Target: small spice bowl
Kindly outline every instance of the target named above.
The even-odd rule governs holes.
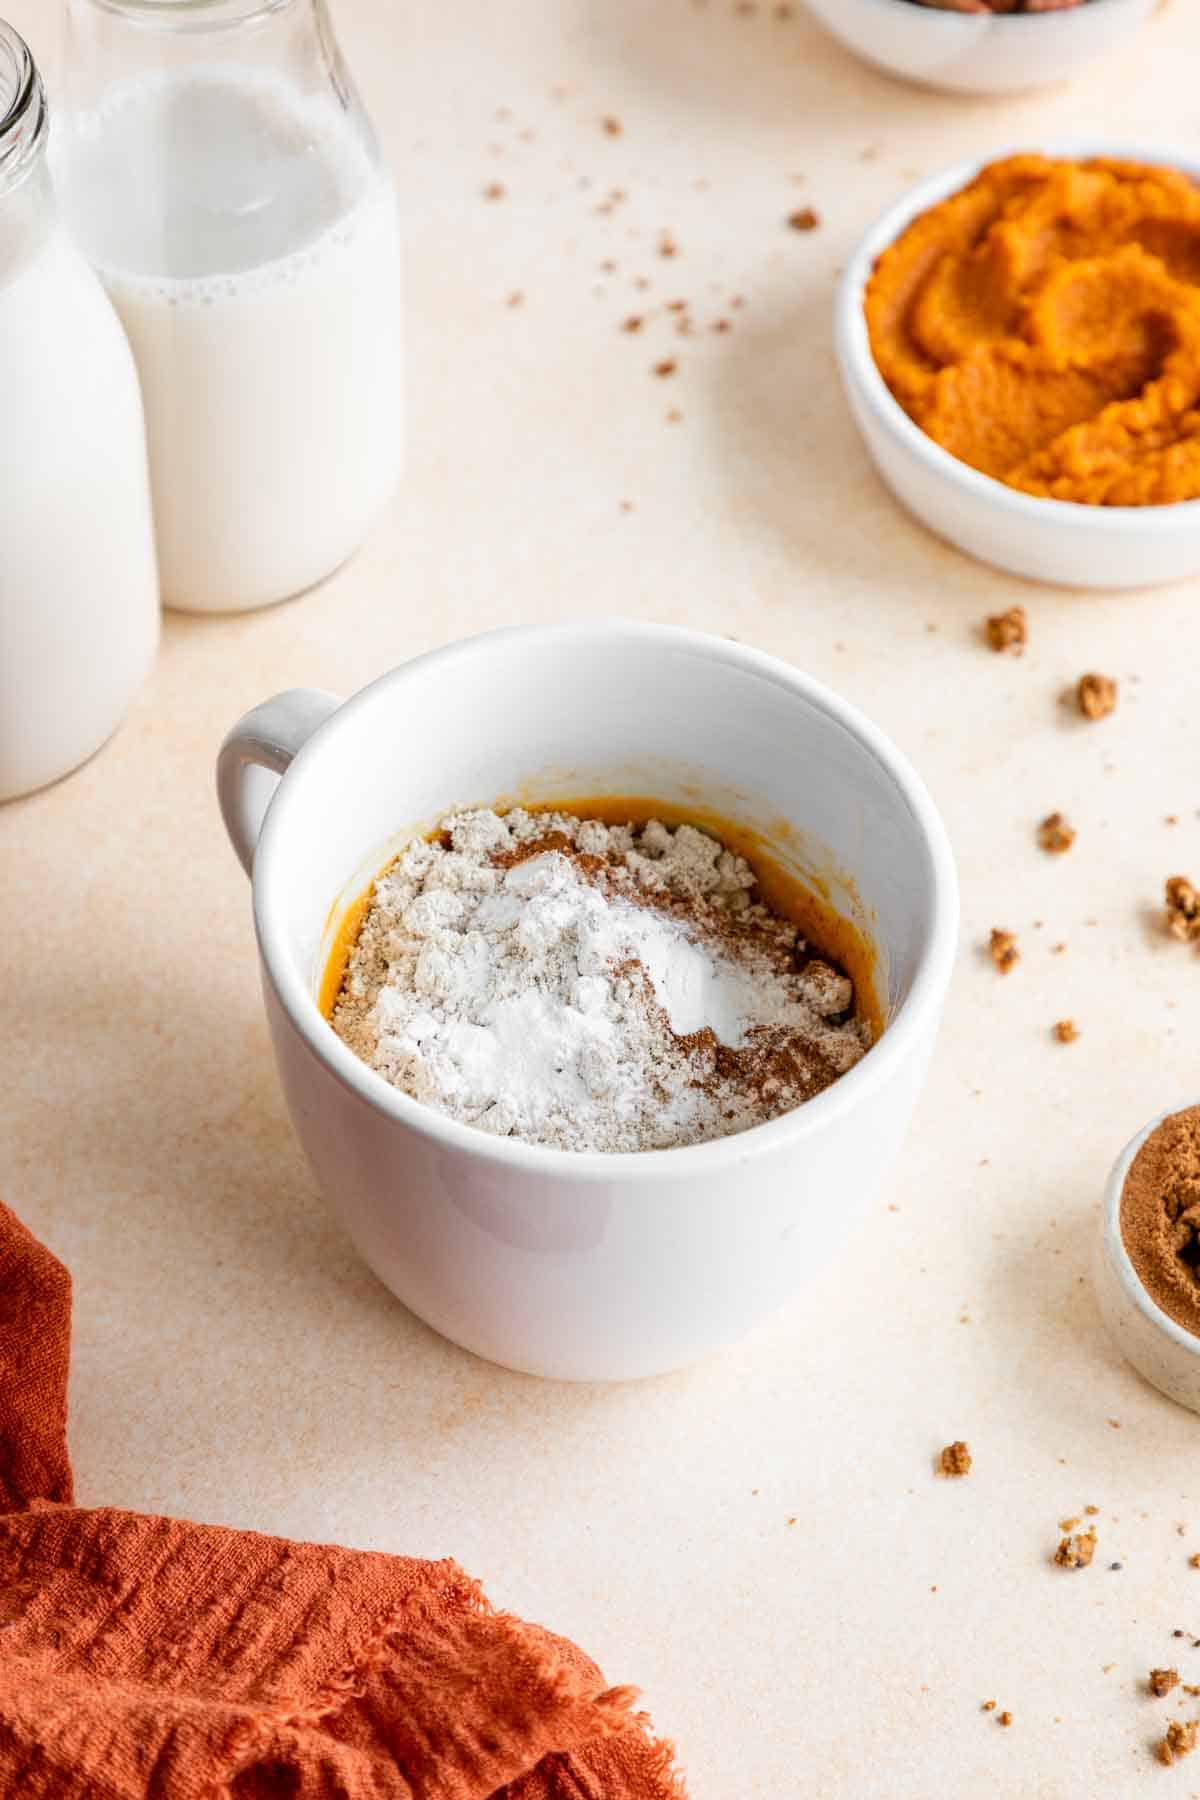
[[[1122,1201],[1127,1178],[1139,1152],[1162,1123],[1187,1107],[1177,1107],[1152,1119],[1122,1151],[1109,1175],[1102,1208],[1102,1227],[1095,1258],[1094,1283],[1102,1317],[1117,1347],[1142,1377],[1170,1398],[1196,1412],[1200,1412],[1200,1339],[1175,1321],[1157,1305],[1136,1272],[1125,1245],[1121,1225]]]
[[[916,4],[911,0],[805,0],[809,10],[840,43],[883,72],[939,90],[973,94],[1003,94],[1035,89],[1070,80],[1093,60],[1114,50],[1148,19],[1159,0],[1090,0],[1066,10],[1009,15],[959,13]]]
[[[1126,590],[1176,582],[1200,574],[1200,500],[1147,506],[1088,505],[1025,494],[969,466],[938,445],[907,414],[887,387],[873,356],[864,310],[865,291],[879,257],[918,216],[967,186],[986,165],[1018,153],[1079,161],[1099,157],[1175,167],[1200,182],[1200,157],[1194,148],[1132,145],[1093,139],[998,148],[992,155],[956,165],[910,188],[867,232],[842,276],[835,299],[835,348],[848,403],[879,474],[905,508],[939,536],[982,561],[1019,576],[1048,583],[1101,590]]]

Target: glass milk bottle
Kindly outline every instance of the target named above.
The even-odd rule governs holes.
[[[54,782],[86,759],[115,731],[152,664],[158,642],[159,610],[142,410],[135,367],[124,334],[99,282],[57,220],[46,157],[47,111],[42,83],[27,47],[15,31],[0,21],[0,676],[0,801]]]
[[[400,253],[395,193],[370,126],[337,49],[324,0],[66,0],[65,84],[69,110],[58,155],[66,216],[121,315],[137,360],[145,402],[161,583],[166,605],[197,612],[236,612],[283,600],[323,579],[359,547],[399,480],[402,442]]]

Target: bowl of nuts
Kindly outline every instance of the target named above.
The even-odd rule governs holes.
[[[1121,45],[1152,14],[1159,0],[805,0],[810,11],[840,43],[880,70],[907,80],[945,90],[975,94],[1012,93],[1071,80],[1086,64]]]

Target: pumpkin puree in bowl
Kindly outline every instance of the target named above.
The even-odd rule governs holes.
[[[912,419],[938,444],[971,467],[1034,496],[1106,506],[1149,506],[1200,498],[1200,186],[1173,168],[1102,159],[1079,162],[1023,154],[988,165],[967,187],[919,216],[879,258],[866,290],[865,309],[873,356],[890,390]]]

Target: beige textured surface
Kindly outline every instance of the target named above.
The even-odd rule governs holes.
[[[341,1],[341,34],[400,175],[410,242],[411,476],[391,516],[356,563],[300,604],[236,622],[170,620],[157,674],[118,740],[70,782],[0,813],[5,963],[0,1191],[73,1267],[78,1287],[72,1430],[81,1497],[372,1547],[457,1556],[501,1601],[579,1638],[618,1680],[641,1679],[657,1716],[679,1739],[697,1800],[920,1800],[945,1791],[1062,1800],[1200,1790],[1200,1769],[1158,1770],[1147,1744],[1174,1705],[1140,1697],[1151,1663],[1200,1679],[1200,1652],[1170,1632],[1200,1625],[1200,1422],[1139,1383],[1107,1344],[1085,1276],[1107,1164],[1149,1113],[1197,1095],[1196,954],[1158,937],[1153,917],[1164,875],[1200,867],[1194,686],[1197,588],[1107,599],[1018,587],[940,546],[896,511],[869,469],[834,385],[828,326],[832,273],[867,223],[911,178],[965,154],[1072,130],[1191,139],[1200,24],[1190,0],[1172,0],[1128,54],[1069,91],[1014,103],[957,102],[897,87],[858,68],[803,20],[675,0]],[[617,610],[729,632],[797,661],[865,707],[914,756],[946,813],[964,881],[964,944],[943,1040],[913,1139],[855,1255],[744,1346],[684,1376],[613,1391],[548,1387],[480,1365],[412,1321],[356,1262],[317,1197],[282,1113],[259,1006],[246,888],[216,819],[211,760],[227,724],[271,690],[306,682],[347,691],[412,653],[489,624]],[[1123,679],[1120,712],[1089,728],[1056,707],[1059,688],[1090,666]],[[1097,1563],[1078,1575],[1049,1567],[1058,1517],[1099,1505]],[[1031,650],[1018,662],[980,648],[975,621],[1019,597],[1031,612]],[[656,308],[677,295],[736,329],[679,340]],[[993,923],[1019,930],[1025,958],[1003,982],[977,950]],[[1058,807],[1080,828],[1069,857],[1040,855],[1033,827]],[[962,1435],[976,1454],[968,1481],[934,1481],[935,1451]],[[10,0],[9,13],[52,61],[47,0]],[[805,203],[821,212],[819,232],[789,233],[784,216]],[[1048,1028],[1068,1014],[1083,1036],[1060,1048]],[[1006,1732],[978,1707],[993,1696],[1016,1717]],[[619,320],[654,308],[653,323],[624,336]],[[662,228],[678,236],[676,259],[654,253]]]

